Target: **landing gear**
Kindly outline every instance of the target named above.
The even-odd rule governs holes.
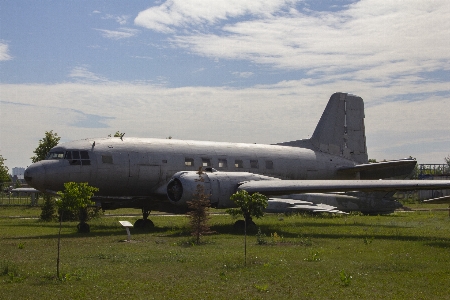
[[[154,224],[150,219],[149,221],[148,217],[150,213],[150,210],[149,210],[145,208],[142,209],[143,217],[142,219],[138,219],[134,224],[134,228],[140,229],[143,230],[149,230],[154,228]]]

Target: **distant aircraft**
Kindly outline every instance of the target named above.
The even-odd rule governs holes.
[[[64,182],[87,182],[91,185],[100,188],[93,199],[101,205],[103,209],[112,209],[125,207],[142,209],[143,219],[136,221],[135,226],[154,226],[148,217],[151,210],[174,212],[186,211],[188,201],[192,199],[198,184],[202,184],[206,193],[210,195],[211,205],[218,208],[226,208],[234,206],[229,197],[238,190],[263,193],[269,197],[268,212],[282,212],[302,210],[337,212],[360,211],[364,213],[388,213],[401,206],[392,196],[397,190],[440,189],[450,187],[450,181],[400,180],[411,174],[416,164],[415,160],[409,159],[368,164],[364,123],[364,106],[362,98],[344,93],[334,93],[331,98],[311,138],[272,145],[197,141],[168,139],[150,139],[118,137],[83,139],[59,145],[50,150],[46,160],[35,163],[26,169],[24,176],[29,185],[43,192],[52,193],[62,190]],[[200,167],[204,170],[197,172]]]

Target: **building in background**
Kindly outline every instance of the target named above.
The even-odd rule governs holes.
[[[14,167],[13,169],[12,167],[12,177],[17,176],[17,179],[23,180],[24,178],[24,176],[25,168],[18,167]]]

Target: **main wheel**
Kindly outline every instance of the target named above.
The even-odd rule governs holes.
[[[84,223],[79,223],[77,226],[78,232],[81,233],[88,233],[90,232],[90,228],[89,224],[82,222]]]
[[[154,228],[154,224],[151,220],[147,219],[144,219],[146,220],[142,220],[144,221],[143,228],[146,229],[152,229]]]
[[[154,224],[151,220],[147,219],[138,219],[134,224],[134,228],[142,230],[147,230],[152,229],[154,228]]]
[[[142,228],[144,223],[144,220],[143,219],[140,219],[136,220],[134,224],[134,228]]]

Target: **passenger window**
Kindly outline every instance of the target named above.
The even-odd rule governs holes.
[[[241,160],[235,160],[235,168],[243,168],[243,161]]]
[[[219,162],[218,167],[221,168],[227,168],[227,160],[225,159],[219,159]]]
[[[250,160],[250,167],[253,168],[257,168],[255,169],[259,168],[258,164],[258,160]]]
[[[202,158],[202,166],[205,167],[209,167],[211,166],[211,162],[209,158]]]
[[[185,158],[185,166],[194,166],[194,159],[190,158]]]
[[[273,169],[273,161],[267,161],[265,162],[266,164],[266,169]]]

